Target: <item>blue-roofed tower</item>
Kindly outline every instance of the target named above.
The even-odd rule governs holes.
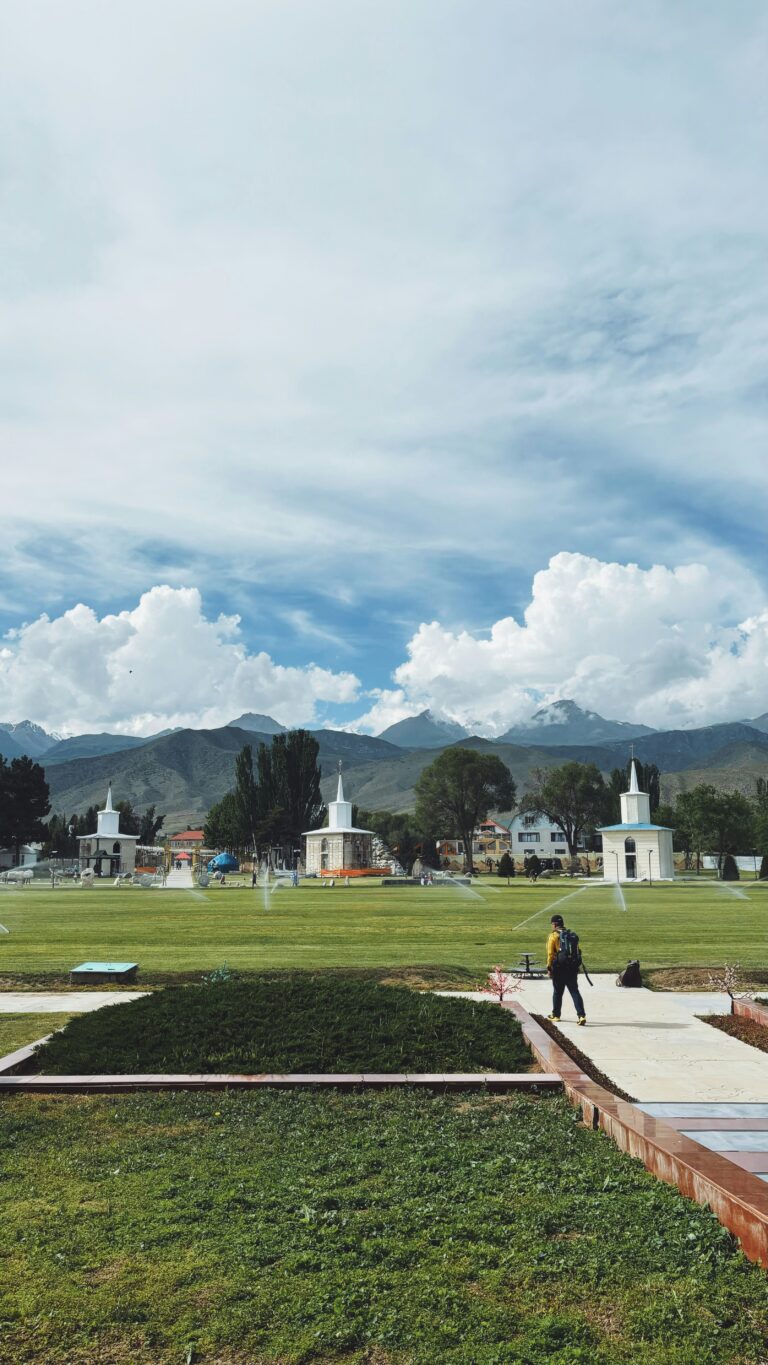
[[[636,766],[633,758],[631,763],[629,789],[620,795],[621,824],[600,828],[603,846],[603,877],[609,881],[671,880],[674,876],[673,845],[673,831],[651,822],[650,795],[640,790]]]

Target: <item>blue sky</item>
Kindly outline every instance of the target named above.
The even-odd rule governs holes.
[[[29,0],[0,19],[0,438],[4,467],[0,602],[0,713],[73,730],[226,720],[228,709],[281,709],[281,719],[377,725],[427,705],[490,732],[528,713],[536,699],[575,694],[581,704],[656,723],[693,723],[768,710],[765,633],[766,401],[766,9],[757,3],[585,4],[396,0],[370,7],[348,0],[168,0],[164,3]],[[695,611],[675,576],[642,580],[644,638],[623,624],[624,605],[589,595],[602,572],[593,565],[704,566]],[[171,602],[198,613],[200,688],[193,702],[179,624],[176,675],[151,623],[154,606],[173,637]],[[568,591],[547,643],[525,623],[537,574],[539,600]],[[122,691],[120,654],[130,636],[148,680],[140,704]],[[510,617],[524,630],[478,656],[472,649]],[[159,584],[198,592],[194,609],[187,598],[141,598]],[[230,686],[233,646],[248,664],[237,688]],[[207,629],[219,616],[240,618],[233,634]],[[66,617],[81,602],[93,616]]]

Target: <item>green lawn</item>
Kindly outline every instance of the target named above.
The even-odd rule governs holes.
[[[763,1360],[768,1321],[768,1279],[747,1263],[712,1215],[660,1183],[589,1128],[562,1098],[396,1095],[272,1094],[14,1098],[0,1107],[0,1226],[0,1362],[57,1365],[198,1365],[297,1365],[342,1362],[358,1365],[612,1365],[754,1365]]]
[[[133,1002],[119,1004],[79,1016],[41,1050],[39,1070],[50,1074],[149,1073],[420,1072],[529,1071],[532,1058],[517,1020],[494,1004],[452,999],[333,974],[282,973],[277,977],[190,986],[170,986]]]
[[[6,1014],[0,1013],[0,1058],[47,1035],[57,1029],[61,1028],[73,1017],[69,1013],[36,1013]]]
[[[480,972],[496,962],[514,963],[523,949],[542,954],[551,910],[556,907],[580,934],[588,967],[615,971],[637,956],[643,966],[720,965],[724,960],[763,966],[768,956],[768,887],[748,881],[623,888],[623,901],[614,887],[560,880],[531,885],[519,878],[511,886],[492,878],[475,888],[384,888],[368,884],[329,889],[306,883],[297,889],[281,886],[265,906],[263,890],[216,888],[183,892],[104,887],[3,889],[0,893],[0,921],[11,933],[0,935],[0,975],[35,974],[41,979],[60,977],[83,959],[137,960],[145,981],[157,973],[194,972],[227,962],[240,968],[353,966],[378,967],[411,964],[457,964]]]

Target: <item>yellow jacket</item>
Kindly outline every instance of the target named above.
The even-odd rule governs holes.
[[[550,970],[554,963],[560,948],[560,934],[559,930],[555,929],[550,934],[547,941],[547,960],[546,962],[547,970]]]

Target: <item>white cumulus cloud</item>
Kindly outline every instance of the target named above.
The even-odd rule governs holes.
[[[531,601],[519,623],[512,615],[496,621],[487,636],[448,629],[437,620],[422,624],[407,645],[407,659],[394,671],[395,688],[377,693],[373,707],[359,722],[361,728],[373,730],[427,707],[480,733],[498,734],[511,724],[527,719],[536,705],[567,697],[610,718],[634,720],[658,727],[687,727],[752,716],[768,709],[768,605],[753,584],[742,575],[717,573],[705,564],[642,568],[635,564],[608,563],[580,554],[561,552],[533,578]],[[754,609],[743,616],[747,600]]]
[[[99,617],[92,608],[81,603],[52,620],[47,614],[7,634],[0,650],[0,713],[5,719],[18,720],[29,717],[49,728],[77,733],[106,727],[140,735],[171,726],[215,727],[226,723],[247,709],[267,713],[288,726],[316,720],[318,704],[354,702],[359,694],[359,680],[349,672],[335,673],[310,663],[299,668],[280,665],[264,652],[249,653],[242,640],[238,615],[207,619],[198,589],[157,586],[144,593],[133,609]]]

